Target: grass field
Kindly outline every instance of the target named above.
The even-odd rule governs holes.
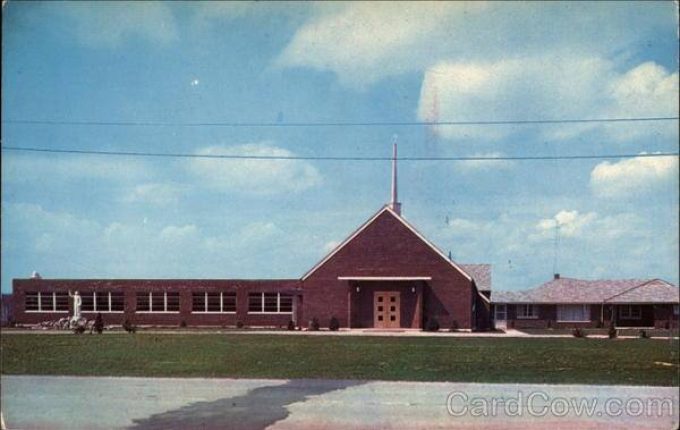
[[[678,386],[678,341],[639,339],[621,340],[598,339],[494,338],[423,338],[327,336],[294,336],[227,334],[143,334],[110,333],[103,335],[58,335],[4,334],[1,338],[2,374],[13,374],[209,377],[276,378],[315,378],[438,381],[545,383],[609,384]]]

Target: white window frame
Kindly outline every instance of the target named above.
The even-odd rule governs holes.
[[[203,300],[204,310],[202,311],[193,311],[193,294],[192,297],[192,313],[205,314],[236,314],[236,311],[224,311],[224,301],[225,295],[229,297],[233,297],[235,300],[235,306],[237,301],[236,294],[233,292],[219,292],[220,296],[220,311],[208,311],[208,297],[209,291],[204,292]]]
[[[532,304],[516,304],[516,319],[538,319],[538,309],[536,305]],[[527,310],[531,309],[531,312],[520,312],[520,309],[522,309]]]
[[[67,313],[68,315],[69,310],[56,310],[56,292],[45,292],[37,291],[38,309],[36,310],[29,310],[25,309],[25,296],[24,299],[24,311],[27,313]],[[52,296],[52,306],[50,310],[42,309],[42,295],[47,294]],[[27,293],[33,293],[32,291]]]
[[[149,306],[148,310],[139,310],[138,303],[136,313],[145,314],[179,314],[181,310],[173,311],[168,311],[168,291],[162,292],[163,296],[163,311],[158,311],[153,309],[153,296],[161,294],[161,292],[148,291],[149,301]],[[181,308],[181,295],[177,295],[180,300],[180,310]],[[171,291],[172,293],[176,293],[175,291]]]
[[[591,322],[591,314],[590,305],[586,304],[557,304],[557,322]],[[583,315],[584,315],[583,319],[564,319],[561,317],[561,313],[560,309],[566,307],[576,307],[581,306],[583,311]]]
[[[258,314],[289,315],[293,315],[294,303],[294,296],[290,294],[283,294],[283,296],[291,298],[291,312],[286,311],[286,312],[281,311],[281,299],[282,293],[278,292],[262,292],[260,293],[249,293],[248,298],[248,314]],[[276,294],[277,302],[277,311],[264,311],[265,307],[265,294]],[[260,311],[250,311],[250,301],[251,295],[256,295],[254,294],[259,294],[261,300]]]
[[[90,314],[95,313],[108,313],[112,314],[121,313],[121,314],[125,312],[125,298],[123,293],[123,310],[117,311],[112,310],[112,291],[101,292],[93,291],[93,310],[84,310],[81,312]],[[97,294],[104,294],[108,296],[107,304],[107,308],[103,310],[97,308]]]
[[[630,305],[618,305],[618,318],[628,320],[638,320],[642,319],[642,308],[638,305],[628,304]],[[638,316],[633,316],[632,308],[636,308],[640,311]],[[622,311],[626,310],[626,312]]]

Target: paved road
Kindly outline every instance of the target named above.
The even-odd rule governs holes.
[[[483,384],[313,380],[196,379],[9,376],[0,377],[2,385],[2,413],[9,429],[109,429],[113,428],[150,429],[365,429],[383,428],[398,429],[476,428],[501,429],[551,428],[551,430],[580,428],[601,429],[677,429],[678,389],[670,387],[650,387]]]

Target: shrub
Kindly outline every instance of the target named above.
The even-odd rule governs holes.
[[[137,327],[131,323],[129,319],[125,319],[123,323],[122,327],[126,332],[131,333],[136,333]]]
[[[612,339],[617,337],[617,331],[613,323],[611,323],[608,330],[608,336],[611,340]]]
[[[77,325],[73,330],[74,334],[83,334],[85,331],[85,326],[81,325]]]
[[[241,321],[237,321],[236,326],[236,328],[240,329],[244,328],[244,323]]]
[[[97,313],[94,323],[93,329],[100,335],[103,331],[104,327],[104,322],[101,313]]]
[[[339,330],[340,326],[340,324],[338,320],[334,315],[330,320],[329,325],[329,330],[331,331],[335,331]]]
[[[642,330],[639,330],[639,337],[641,338],[645,338],[645,339],[650,337],[648,333],[644,329],[640,329]]]
[[[450,330],[451,332],[455,332],[458,331],[459,327],[457,320],[453,320],[451,324]]]
[[[318,331],[320,328],[320,324],[317,318],[315,317],[310,321],[309,326],[309,330],[312,331]]]
[[[291,320],[290,319],[287,326],[287,330],[291,331],[295,330],[295,323]]]
[[[185,320],[181,320],[180,324],[179,325],[180,328],[186,328],[187,326],[187,324]]]
[[[577,338],[582,338],[586,337],[586,334],[584,330],[580,328],[574,328],[572,332],[572,335]]]
[[[428,319],[425,330],[427,331],[434,332],[439,331],[440,327],[439,323],[437,319],[433,317],[433,318]]]

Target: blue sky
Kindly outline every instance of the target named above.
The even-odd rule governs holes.
[[[8,120],[148,122],[350,122],[520,120],[574,118],[678,116],[677,5],[671,2],[577,3],[165,3],[7,2],[3,11],[2,118]],[[389,162],[164,159],[2,152],[2,292],[10,291],[12,278],[29,276],[34,269],[49,278],[249,278],[298,277],[389,199]],[[451,162],[400,162],[400,194],[405,218],[460,263],[493,263],[494,288],[510,290],[533,287],[552,276],[555,253],[555,225],[560,231],[557,268],[564,276],[591,278],[659,277],[678,283],[678,158],[634,158],[605,160]],[[679,150],[677,121],[641,123],[413,127],[138,127],[2,123],[3,146],[212,154],[330,156],[388,156],[393,135],[398,134],[400,155],[413,157],[554,155],[671,152]]]

